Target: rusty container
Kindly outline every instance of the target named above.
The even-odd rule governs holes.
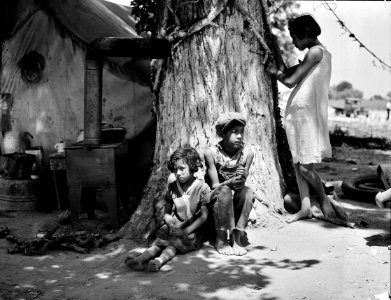
[[[31,211],[36,209],[37,201],[38,197],[39,179],[17,180],[4,178],[0,177],[0,210],[25,211]]]

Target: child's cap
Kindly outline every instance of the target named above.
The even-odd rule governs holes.
[[[240,123],[244,126],[246,125],[246,120],[243,114],[238,112],[227,112],[222,114],[221,114],[217,120],[215,125],[217,132],[224,132],[224,130],[231,122],[236,121]]]

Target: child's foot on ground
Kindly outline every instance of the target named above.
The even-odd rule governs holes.
[[[286,217],[286,221],[287,223],[291,223],[297,221],[301,219],[308,219],[312,218],[312,215],[310,210],[306,211],[301,210],[296,213],[292,215],[290,215]]]
[[[333,207],[332,206],[330,198],[326,196],[326,199],[320,203],[324,216],[332,219],[336,219],[337,217],[336,213]]]
[[[156,272],[159,271],[162,265],[162,264],[158,258],[156,258],[150,261],[149,262],[148,267],[148,271],[152,272]]]
[[[220,241],[216,240],[215,245],[215,249],[216,247],[217,252],[223,255],[234,255],[234,251],[232,247],[230,246],[228,242],[224,241]]]
[[[138,256],[137,256],[130,255],[126,258],[125,263],[130,269],[140,271],[145,270],[146,266],[147,267],[146,263],[142,262],[139,258],[138,260]]]
[[[233,229],[232,240],[233,240],[232,247],[235,255],[241,256],[246,254],[247,252],[243,243],[243,239],[244,239],[246,235],[245,231],[235,229],[234,231]]]
[[[239,244],[234,243],[232,247],[234,254],[234,255],[238,256],[242,256],[246,254],[247,254],[247,249],[238,245]]]
[[[218,230],[216,233],[215,247],[218,253],[222,254],[223,255],[234,255],[234,252],[232,248],[228,242],[229,232],[224,230]]]

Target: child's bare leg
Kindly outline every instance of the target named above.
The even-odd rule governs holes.
[[[290,213],[295,213],[299,211],[301,207],[301,200],[300,195],[288,193],[284,197],[284,206],[286,210]]]
[[[306,179],[302,176],[299,170],[299,164],[294,164],[294,168],[298,185],[301,201],[301,207],[299,211],[292,215],[287,216],[286,221],[287,223],[291,223],[298,220],[312,217],[310,205],[309,188],[309,184]]]
[[[128,257],[125,261],[126,265],[130,268],[134,270],[144,270],[146,267],[146,262],[147,262],[153,258],[157,257],[162,251],[161,247],[157,246],[152,246],[146,250],[141,254],[137,256],[128,256]]]
[[[299,166],[299,170],[301,175],[310,183],[317,193],[319,197],[319,202],[321,206],[323,213],[326,217],[333,218],[337,218],[336,214],[330,202],[330,200],[325,193],[324,190],[323,186],[322,181],[318,173],[314,170],[313,165],[314,164],[301,165],[303,164],[298,164]]]
[[[391,207],[391,189],[387,189],[386,191],[377,193],[375,197],[375,200],[378,207],[382,208],[386,208]]]
[[[236,193],[234,199],[234,209],[235,221],[236,225],[231,236],[231,244],[235,255],[241,256],[246,254],[247,252],[244,245],[241,240],[245,235],[245,231],[253,205],[254,198],[254,194],[251,188],[244,186],[241,191]]]
[[[152,272],[157,271],[159,271],[163,264],[164,264],[169,261],[174,257],[175,257],[177,251],[175,247],[171,246],[168,246],[167,248],[163,250],[160,256],[150,261],[149,262],[148,266],[148,270]]]
[[[234,254],[234,255],[241,256],[247,254],[247,251],[245,247],[241,241],[241,238],[244,236],[245,232],[245,231],[234,229],[233,232],[232,236],[231,234],[232,247]]]
[[[232,248],[228,242],[227,230],[231,235],[232,230],[235,226],[234,221],[234,216],[233,201],[232,192],[230,188],[224,185],[222,185],[214,190],[211,197],[215,202],[213,206],[213,213],[216,231],[216,236],[215,247],[218,253],[225,255],[233,255],[234,253]]]
[[[216,230],[216,236],[215,247],[218,252],[219,253],[225,255],[234,255],[234,251],[232,247],[230,245],[228,241],[227,234],[227,230]]]

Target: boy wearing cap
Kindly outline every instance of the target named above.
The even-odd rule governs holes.
[[[213,215],[216,232],[216,240],[215,245],[216,249],[220,254],[229,255],[243,255],[247,253],[242,241],[245,231],[254,199],[254,192],[248,187],[244,185],[249,172],[254,156],[253,152],[248,148],[244,147],[243,137],[246,121],[242,113],[234,112],[229,112],[221,115],[216,122],[216,129],[217,135],[223,139],[217,144],[205,150],[204,156],[206,168],[206,180],[213,190],[210,198],[213,209]],[[229,232],[229,242],[227,236],[227,232]]]

